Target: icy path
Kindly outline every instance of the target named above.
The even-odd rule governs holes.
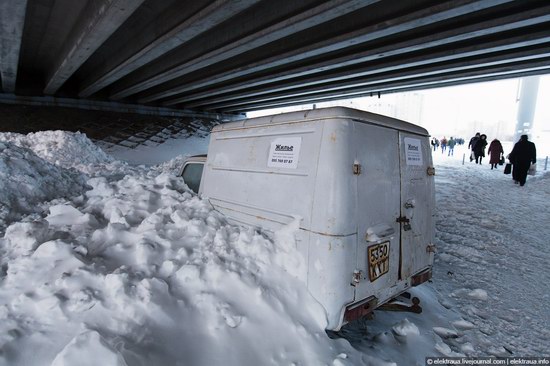
[[[438,253],[434,267],[434,279],[433,286],[447,298],[442,301],[445,306],[455,308],[470,324],[464,323],[460,337],[447,341],[453,350],[471,355],[533,356],[548,355],[550,348],[550,272],[548,262],[550,258],[550,175],[539,172],[536,177],[529,177],[524,188],[513,184],[511,177],[503,174],[503,167],[499,167],[498,171],[491,171],[489,164],[477,165],[468,162],[463,166],[460,161],[436,156],[437,173],[436,177],[437,205],[436,238]],[[539,169],[543,166],[539,160]]]

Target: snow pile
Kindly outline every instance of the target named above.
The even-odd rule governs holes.
[[[43,206],[43,211],[8,226],[0,242],[0,365],[45,365],[49,366],[90,365],[116,366],[129,365],[349,365],[363,363],[363,357],[346,342],[330,340],[325,333],[326,319],[324,310],[308,293],[304,285],[283,268],[288,258],[297,257],[292,233],[297,225],[291,225],[276,235],[277,245],[256,231],[231,225],[206,202],[191,194],[181,179],[162,170],[141,168],[89,178],[84,194],[69,184],[81,187],[61,166],[76,166],[87,160],[97,166],[113,164],[110,160],[87,150],[84,157],[74,154],[71,162],[63,148],[56,153],[54,140],[60,136],[43,136],[41,140],[19,138],[18,144],[25,148],[2,142],[5,178],[30,183],[52,182],[37,191],[46,193],[40,199],[53,198],[53,190],[63,197]],[[1,188],[10,198],[24,191],[12,183]],[[41,151],[60,166],[52,165],[29,151]],[[22,204],[8,201],[9,209],[23,215]],[[39,182],[30,179],[41,176]]]
[[[15,133],[0,133],[0,141],[11,142],[16,145],[30,150],[43,159],[53,164],[61,166],[65,168],[77,167],[85,165],[112,162],[114,159],[98,147],[83,134],[79,132],[73,133],[65,131],[42,131],[26,135]]]
[[[79,173],[52,164],[39,157],[27,148],[16,146],[13,142],[0,142],[0,235],[9,222],[21,219],[22,215],[39,212],[41,208],[37,206],[46,201],[61,197],[68,197],[78,195],[85,189],[85,178]]]

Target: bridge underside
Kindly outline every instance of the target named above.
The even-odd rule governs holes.
[[[289,1],[257,0],[87,0],[1,0],[0,5],[0,79],[3,94],[18,97],[51,97],[89,101],[109,102],[200,111],[231,113],[322,101],[550,73],[550,3],[546,0],[425,0],[405,1],[383,0],[311,0]]]

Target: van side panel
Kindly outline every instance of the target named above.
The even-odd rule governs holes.
[[[322,123],[304,121],[298,124],[283,124],[216,131],[212,133],[201,186],[200,194],[209,199],[214,208],[224,214],[230,222],[256,227],[269,235],[300,217],[300,228],[296,236],[296,244],[302,258],[297,258],[297,262],[302,264],[292,274],[307,284],[309,266],[308,261],[311,221],[311,214],[314,196],[313,187],[315,183],[322,130]]]
[[[268,230],[273,231],[291,222],[296,214],[302,218],[300,228],[310,230],[311,220],[311,211],[314,193],[311,188],[315,182],[319,144],[322,133],[322,126],[313,122],[305,122],[298,125],[277,125],[219,131],[212,134],[200,193],[209,199],[216,209],[238,222],[253,226],[260,226]],[[292,156],[297,160],[294,165],[281,163],[280,166],[269,166],[268,161],[275,153],[272,145],[282,145],[281,149],[288,148],[288,140],[294,143],[293,149],[299,148],[299,152]]]

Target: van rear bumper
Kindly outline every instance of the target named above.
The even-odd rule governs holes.
[[[401,281],[397,286],[392,288],[393,291],[385,293],[381,301],[375,296],[371,296],[367,298],[346,306],[343,313],[342,321],[335,330],[339,330],[342,325],[358,319],[372,312],[377,308],[405,291],[410,287],[414,287],[426,282],[432,278],[432,268],[431,266],[409,278],[409,281]]]
[[[411,285],[412,287],[417,286],[431,279],[432,277],[432,268],[430,267],[411,277]]]
[[[372,312],[378,305],[378,300],[375,296],[371,296],[367,298],[354,304],[352,304],[347,306],[344,313],[344,324],[360,318]]]

